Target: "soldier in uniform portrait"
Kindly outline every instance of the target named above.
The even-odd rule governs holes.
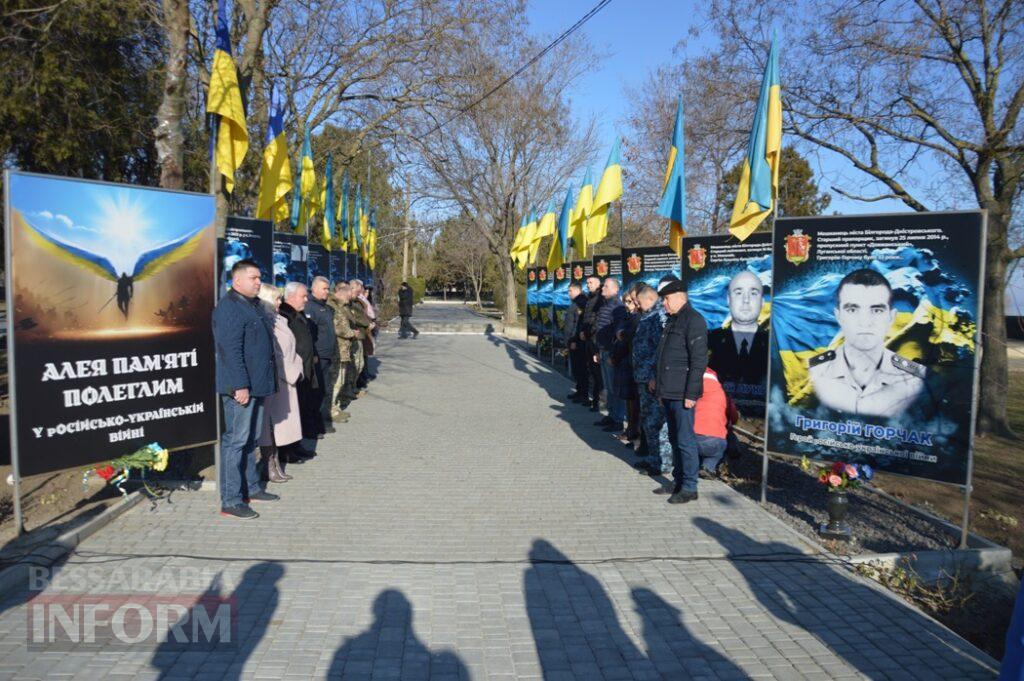
[[[842,332],[843,342],[839,348],[822,353],[809,360],[809,375],[814,392],[821,404],[837,411],[868,416],[898,416],[911,405],[923,389],[926,370],[924,366],[896,354],[885,347],[885,338],[895,318],[892,289],[885,277],[876,271],[864,268],[852,271],[842,279],[837,290],[835,315]]]
[[[727,297],[731,318],[730,327],[710,330],[708,338],[710,356],[709,366],[714,369],[722,383],[760,384],[766,379],[767,372],[769,333],[767,327],[759,326],[758,320],[762,310],[764,290],[763,285],[758,275],[748,269],[736,274],[729,283]]]

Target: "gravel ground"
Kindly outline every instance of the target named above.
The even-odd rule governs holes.
[[[854,534],[851,542],[822,540],[818,533],[818,526],[828,518],[826,507],[828,494],[813,476],[800,470],[798,463],[771,459],[769,464],[767,510],[801,533],[825,545],[829,550],[841,555],[853,555],[957,548],[958,540],[935,523],[912,512],[896,503],[864,489],[850,491],[850,508],[846,519]],[[759,448],[747,444],[746,450],[738,460],[729,462],[729,474],[724,481],[747,496],[759,502],[762,459]]]

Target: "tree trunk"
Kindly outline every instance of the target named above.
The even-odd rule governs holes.
[[[160,187],[180,190],[184,187],[183,162],[184,133],[181,124],[185,113],[185,94],[190,16],[188,0],[163,0],[163,14],[164,30],[167,41],[167,54],[163,97],[157,112],[154,143],[160,168]]]
[[[505,291],[504,320],[506,324],[516,324],[518,314],[517,291],[517,285],[512,260],[505,255],[499,255],[498,260],[502,269],[503,278],[505,283]]]
[[[1002,221],[1002,215],[990,211],[988,217],[988,231],[982,321],[981,363],[979,385],[977,435],[989,434],[1007,436],[1013,436],[1007,418],[1008,368],[1004,301],[1006,266],[1005,258],[1006,226]]]

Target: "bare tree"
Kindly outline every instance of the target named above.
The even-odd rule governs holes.
[[[521,36],[491,39],[456,56],[459,76],[457,90],[452,92],[457,114],[438,129],[431,119],[424,119],[411,137],[419,154],[417,165],[423,194],[434,199],[438,206],[463,215],[485,239],[491,253],[498,258],[505,290],[504,310],[506,322],[517,320],[516,276],[508,252],[522,216],[534,205],[543,210],[552,198],[559,207],[569,183],[595,155],[594,125],[580,125],[571,118],[565,91],[589,63],[581,45],[567,41],[508,84],[481,100],[481,95],[491,91],[509,76],[509,66],[524,63],[539,47]]]
[[[732,70],[755,82],[767,52],[766,26],[786,26],[781,59],[785,116],[789,131],[846,161],[870,181],[868,189],[834,188],[850,198],[870,202],[886,198],[899,200],[915,211],[953,207],[965,198],[988,212],[979,433],[1010,433],[1006,412],[1008,375],[1003,297],[1007,263],[1024,255],[1024,248],[1010,249],[1008,236],[1024,170],[1024,136],[1019,116],[1024,103],[1024,4],[1016,0],[991,3],[986,0],[864,0],[853,3],[836,0],[800,5],[759,3],[752,0],[715,0],[711,14]]]
[[[468,220],[461,216],[444,221],[434,243],[433,258],[436,267],[440,267],[450,271],[471,287],[478,305],[482,305],[481,294],[489,261],[495,256],[491,252],[487,241],[477,228]]]

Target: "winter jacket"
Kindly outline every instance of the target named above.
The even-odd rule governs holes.
[[[311,321],[311,330],[315,349],[318,357],[324,359],[333,359],[338,353],[338,348],[334,330],[334,311],[325,302],[310,296],[304,311],[305,316]]]
[[[399,288],[398,295],[399,316],[411,316],[413,308],[413,292],[410,286],[403,286]]]
[[[624,320],[622,330],[622,339],[616,338],[613,343],[611,353],[612,362],[614,367],[613,378],[613,391],[616,396],[622,399],[635,399],[637,387],[633,377],[631,357],[635,332],[640,318],[639,314],[631,314],[627,313]]]
[[[738,413],[736,408],[725,392],[716,373],[709,368],[704,371],[703,378],[703,394],[696,404],[694,418],[694,432],[699,435],[723,439],[727,438],[729,427],[738,421]]]
[[[677,400],[689,399],[696,400],[701,397],[704,370],[707,366],[707,332],[705,320],[688,302],[676,315],[669,315],[664,326],[659,344],[656,373],[657,395],[660,399]]]
[[[317,357],[310,326],[310,320],[286,303],[282,302],[279,309],[279,314],[287,319],[289,328],[295,337],[296,347],[296,353],[302,361],[303,367],[303,376],[309,380],[313,388],[317,388],[317,378],[314,369],[314,364]]]
[[[213,331],[216,349],[216,389],[219,394],[232,395],[237,389],[248,389],[252,397],[263,397],[276,393],[277,385],[272,322],[262,308],[259,298],[248,299],[232,289],[222,296],[214,310],[212,317]]]
[[[597,345],[602,351],[611,352],[617,332],[624,326],[626,315],[626,310],[621,300],[617,296],[605,299],[597,314],[595,337]]]
[[[587,346],[590,351],[595,353],[597,352],[596,335],[597,316],[604,301],[603,297],[598,293],[589,294],[584,310],[582,326],[581,332],[585,333]]]
[[[667,318],[663,305],[659,300],[653,307],[642,315],[635,332],[632,347],[632,363],[634,379],[642,390],[648,382],[656,377],[658,347],[662,332],[663,326]]]
[[[339,351],[339,361],[344,363],[352,360],[352,342],[357,338],[357,333],[353,328],[350,322],[349,317],[344,308],[344,304],[332,295],[328,300],[328,304],[334,313],[333,317],[334,331],[337,340]]]

